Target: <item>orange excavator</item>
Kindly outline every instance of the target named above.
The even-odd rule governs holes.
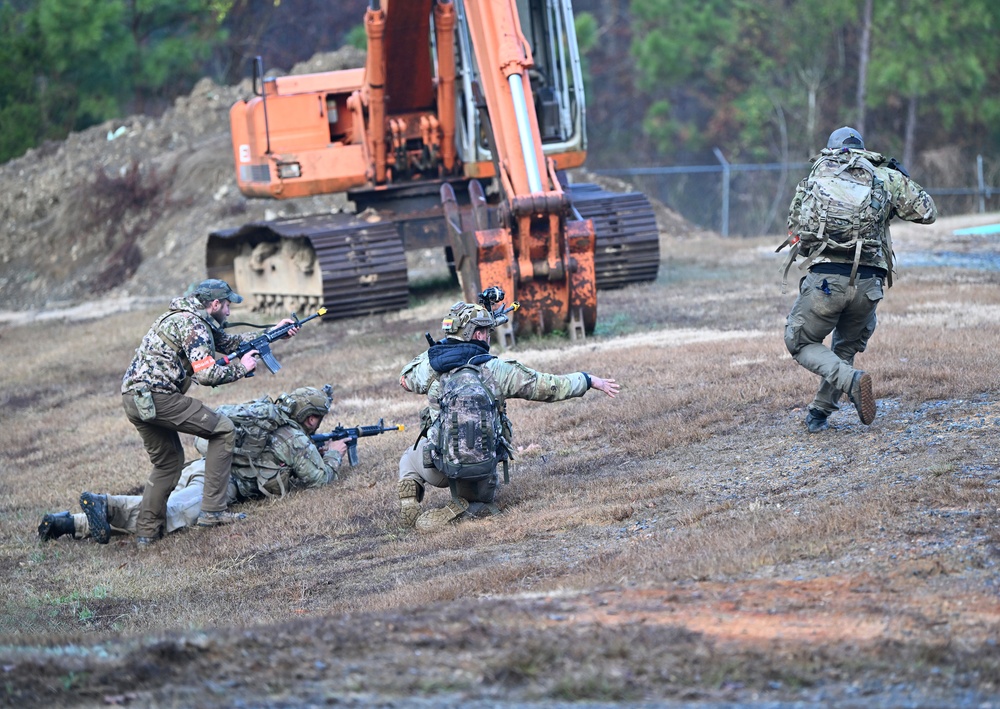
[[[252,223],[210,234],[207,255],[208,275],[231,280],[259,311],[288,313],[328,306],[327,318],[348,317],[403,308],[408,304],[406,250],[444,247],[468,302],[486,286],[498,286],[521,304],[503,338],[510,345],[516,333],[568,332],[574,339],[592,332],[596,321],[597,290],[656,279],[659,262],[659,237],[651,205],[641,193],[611,193],[591,184],[567,184],[564,171],[583,165],[586,156],[585,99],[571,0],[370,0],[364,19],[368,48],[365,68],[266,79],[260,59],[254,60],[254,96],[231,107],[230,119],[238,186],[246,196],[286,199],[345,192],[355,213],[322,214]]]

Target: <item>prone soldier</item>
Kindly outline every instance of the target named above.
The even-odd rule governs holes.
[[[226,491],[227,505],[249,500],[282,496],[295,487],[314,488],[328,484],[337,479],[346,447],[342,440],[318,447],[310,438],[318,429],[331,404],[331,390],[303,387],[281,395],[273,402],[265,398],[239,405],[218,407],[217,413],[235,422],[238,442]],[[81,513],[73,514],[68,511],[45,515],[38,529],[40,541],[47,541],[67,534],[79,539],[90,537],[99,543],[107,544],[113,531],[135,535],[142,499],[139,495],[114,495],[83,492],[80,497]],[[185,467],[176,486],[167,499],[166,533],[196,524],[201,510],[205,480],[206,459],[202,457]],[[203,455],[207,449],[206,440],[198,439],[195,446]],[[244,450],[255,450],[252,458]]]

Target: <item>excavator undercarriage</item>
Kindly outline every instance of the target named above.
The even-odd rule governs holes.
[[[477,214],[464,191],[464,183],[450,187],[460,195],[452,207],[446,204],[405,212],[367,208],[359,214],[326,214],[248,223],[240,227],[210,233],[207,256],[208,276],[226,279],[248,300],[254,310],[274,315],[309,311],[326,304],[328,320],[394,311],[407,307],[409,295],[406,251],[438,247],[447,249],[450,268],[458,275],[466,300],[475,301],[475,294],[488,284],[463,272],[459,249],[452,247],[447,226],[457,220],[460,232],[469,233],[498,224],[497,207],[481,202]],[[592,220],[596,237],[593,254],[596,289],[605,290],[655,280],[660,262],[659,234],[652,208],[643,193],[611,193],[592,183],[568,185],[570,204],[583,220]],[[584,331],[592,332],[597,312],[584,314]],[[559,307],[535,308],[536,313],[552,312],[556,323],[562,322]],[[521,301],[533,301],[523,286],[514,290]],[[544,321],[529,329],[546,331]],[[527,328],[527,317],[516,320]]]

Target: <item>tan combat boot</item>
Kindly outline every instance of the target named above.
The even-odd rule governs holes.
[[[400,504],[400,519],[402,526],[412,528],[421,512],[420,499],[422,490],[420,485],[415,480],[409,479],[404,479],[399,481],[398,488],[398,492]]]
[[[414,524],[418,532],[427,532],[440,530],[459,517],[469,508],[469,503],[462,498],[453,499],[443,507],[429,510],[421,514]]]

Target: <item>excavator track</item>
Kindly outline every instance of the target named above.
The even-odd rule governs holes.
[[[593,221],[596,235],[595,252],[596,287],[601,290],[619,288],[635,283],[653,281],[657,277],[660,259],[659,232],[652,207],[646,197],[640,193],[618,193],[605,191],[595,183],[570,184],[567,189],[574,207],[582,217]]]
[[[398,225],[394,220],[368,221],[352,214],[324,215],[249,223],[239,228],[212,232],[208,241],[207,262],[209,276],[226,279],[249,301],[253,310],[270,314],[286,314],[292,311],[304,312],[322,305],[329,309],[324,319],[340,319],[403,309],[408,303],[407,264]]]

